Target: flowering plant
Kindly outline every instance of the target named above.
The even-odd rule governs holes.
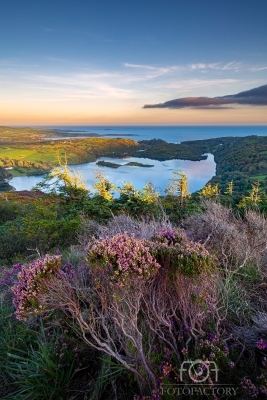
[[[18,274],[18,283],[11,288],[14,296],[13,303],[16,308],[16,317],[20,320],[26,320],[30,314],[37,314],[42,308],[38,300],[38,296],[45,288],[45,281],[50,279],[56,273],[60,271],[61,267],[61,256],[59,255],[52,256],[46,255],[45,257],[34,260],[28,267],[22,266],[21,270]]]
[[[258,341],[257,341],[256,345],[258,349],[263,350],[267,350],[267,341],[262,338]]]
[[[148,277],[152,273],[159,268],[159,265],[151,254],[148,242],[143,239],[137,239],[133,236],[129,236],[125,233],[123,234],[118,234],[110,238],[96,240],[92,246],[89,255],[88,260],[92,267],[97,268],[107,267],[111,268],[111,280],[117,283],[124,284],[128,276]]]
[[[155,235],[153,244],[152,245],[152,251],[158,261],[163,266],[168,266],[172,272],[178,271],[188,276],[198,275],[212,265],[213,260],[209,252],[199,243],[189,240],[185,233],[179,230],[165,229],[160,231]]]

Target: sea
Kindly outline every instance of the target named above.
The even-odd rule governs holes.
[[[263,136],[267,136],[267,126],[259,126],[254,126],[109,126],[45,126],[45,128],[52,129],[56,129],[77,135],[81,137],[94,133],[106,137],[128,137],[136,141],[145,140],[150,140],[154,138],[162,139],[170,143],[178,143],[189,140],[197,140],[206,139],[229,136],[248,136],[252,135]],[[38,128],[44,128],[42,125],[42,127],[38,126]]]
[[[151,182],[160,194],[164,194],[167,187],[173,177],[173,171],[184,171],[188,177],[189,183],[189,190],[191,193],[201,189],[216,174],[216,165],[212,154],[208,154],[206,160],[198,161],[173,160],[159,161],[143,157],[143,158],[128,157],[118,158],[101,157],[95,162],[87,163],[76,165],[70,165],[71,170],[75,173],[81,174],[89,190],[94,191],[93,186],[96,176],[100,172],[108,179],[116,185],[121,186],[126,182],[132,182],[137,189],[142,189],[146,183]],[[67,138],[69,139],[73,133],[74,137],[88,137],[89,134],[96,134],[102,137],[120,137],[132,139],[137,141],[155,139],[162,139],[170,143],[178,143],[189,140],[197,140],[221,137],[237,136],[241,137],[253,135],[262,136],[267,136],[267,126],[44,126],[38,126],[38,128],[45,128],[62,131],[68,134]],[[42,175],[16,177],[10,180],[10,184],[17,190],[30,190],[43,179]],[[101,160],[109,161],[122,165],[116,169],[106,167],[100,167],[95,163]],[[145,164],[153,165],[153,167],[126,166],[130,162],[137,162]],[[63,136],[56,140],[61,140],[65,137]]]

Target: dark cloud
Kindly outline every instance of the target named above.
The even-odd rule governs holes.
[[[215,97],[211,98],[207,97],[191,97],[181,98],[173,100],[168,101],[164,103],[148,105],[144,105],[143,109],[144,108],[162,108],[179,109],[183,108],[206,109],[219,109],[232,108],[228,106],[230,105],[237,104],[242,105],[263,106],[267,106],[267,85],[263,85],[263,86],[239,93],[237,94],[220,97]]]

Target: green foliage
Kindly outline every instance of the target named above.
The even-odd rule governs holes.
[[[7,223],[0,227],[0,266],[5,265],[11,265],[20,261],[26,256],[29,255],[29,251],[27,251],[27,247],[29,243],[27,239],[17,231],[13,231],[14,224]]]
[[[200,191],[199,192],[200,196],[201,196],[207,199],[208,198],[214,198],[219,195],[219,189],[218,185],[211,185],[211,183],[209,183]]]
[[[116,164],[118,163],[109,162],[104,160],[100,160],[102,161],[98,161],[96,164],[99,166],[102,166],[116,169],[117,168],[118,168],[122,165],[120,164]]]
[[[109,201],[113,199],[113,195],[112,190],[116,189],[115,188],[115,185],[111,183],[108,179],[104,177],[101,171],[99,171],[96,176],[97,181],[93,185],[96,190],[98,196],[103,197],[104,199]]]
[[[252,189],[249,195],[243,197],[238,205],[238,207],[243,208],[258,208],[258,207],[261,202],[260,186],[260,182],[259,181],[252,183]]]
[[[234,183],[232,179],[228,184],[227,188],[225,192],[226,195],[228,195],[232,196],[233,195]]]
[[[123,186],[117,188],[120,195],[119,199],[115,199],[115,204],[119,211],[122,211],[134,216],[148,215],[153,216],[151,215],[158,216],[160,213],[159,194],[155,190],[154,185],[149,181],[141,190],[137,190],[131,182],[124,182]]]
[[[8,184],[7,180],[10,178],[10,175],[7,170],[3,168],[0,165],[0,192],[3,191],[8,191],[12,189],[12,187]]]
[[[58,162],[59,166],[54,168],[45,178],[45,179],[36,185],[35,189],[44,189],[50,193],[57,193],[64,196],[68,199],[72,201],[80,201],[84,199],[88,195],[88,191],[85,186],[84,180],[79,173],[75,173],[73,170],[68,167],[66,156],[63,163],[59,155],[58,154]]]
[[[77,233],[80,228],[80,220],[77,210],[70,212],[71,206],[60,202],[58,196],[42,197],[37,199],[28,197],[21,199],[15,193],[7,200],[0,200],[0,207],[7,212],[2,216],[3,220],[9,219],[0,226],[0,265],[10,265],[14,263],[22,261],[24,257],[30,256],[34,253],[38,252],[43,255],[48,252],[61,248],[65,248],[77,242]]]
[[[32,212],[21,219],[21,225],[19,229],[20,233],[27,239],[30,247],[37,248],[41,254],[42,254],[58,247],[65,247],[75,243],[76,234],[80,226],[80,219],[76,216],[65,216],[60,213],[60,209],[57,207],[53,208],[49,208],[45,205],[41,204],[37,204],[34,208]]]
[[[109,387],[111,382],[115,383],[115,380],[121,377],[125,372],[125,368],[121,365],[111,360],[110,356],[104,355],[100,360],[101,364],[96,379],[92,392],[90,394],[90,400],[98,400],[101,398],[107,397],[109,392],[110,395],[110,390],[107,390],[107,387]]]
[[[3,385],[0,389],[0,395],[1,399],[9,399],[24,400],[28,399],[37,400],[46,399],[65,400],[68,386],[75,372],[75,354],[64,341],[64,336],[57,334],[55,331],[47,337],[43,329],[32,330],[26,325],[11,318],[10,317],[12,310],[9,306],[2,306],[0,313],[0,338],[1,342],[0,351],[0,379],[2,379]]]
[[[0,225],[4,224],[5,222],[13,220],[17,217],[17,213],[15,205],[7,200],[6,201],[0,200]]]
[[[147,158],[159,160],[178,159],[197,161],[206,159],[206,156],[203,156],[203,151],[195,146],[190,146],[190,142],[183,142],[179,144],[169,143],[163,140],[159,139],[154,139],[150,140],[143,140],[138,142],[138,148],[133,148],[130,150],[130,154],[135,157],[143,157],[144,153],[139,151],[144,149]]]
[[[173,171],[173,177],[170,182],[166,190],[167,196],[163,199],[163,203],[166,208],[166,210],[169,214],[171,219],[175,222],[180,222],[183,217],[187,214],[188,209],[187,208],[189,200],[191,196],[189,193],[189,189],[188,178],[185,173],[181,171]]]
[[[184,172],[180,170],[181,171],[173,171],[173,175],[174,175],[165,192],[169,195],[175,196],[179,196],[181,200],[179,201],[181,201],[186,198],[189,197],[189,189],[188,178]]]
[[[97,195],[90,198],[87,198],[85,202],[81,203],[80,204],[80,213],[85,217],[91,220],[94,220],[102,223],[110,219],[113,215],[117,213],[117,210],[114,201],[110,201],[106,199],[103,197]]]
[[[154,238],[155,243],[151,246],[153,254],[161,265],[168,270],[168,273],[171,279],[175,279],[175,275],[180,273],[186,276],[196,276],[211,270],[216,262],[214,257],[212,257],[206,249],[198,243],[189,240],[183,231],[175,230],[170,230],[161,230]]]
[[[64,400],[68,387],[68,385],[74,374],[74,369],[73,360],[69,359],[70,362],[62,368],[59,369],[58,365],[60,360],[59,357],[54,355],[55,350],[53,344],[49,343],[44,343],[39,340],[37,349],[22,350],[20,351],[16,349],[14,353],[7,353],[7,362],[3,369],[14,381],[13,385],[14,389],[9,392],[3,399],[10,399],[25,400],[30,398],[33,400],[45,399]]]

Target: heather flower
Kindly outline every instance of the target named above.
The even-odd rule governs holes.
[[[158,241],[162,243],[165,243],[169,245],[175,245],[176,243],[180,243],[187,238],[184,232],[182,231],[171,229],[161,229],[157,234],[155,238]]]
[[[245,392],[252,398],[257,398],[259,393],[258,389],[252,382],[249,378],[243,378],[241,382],[241,385]]]
[[[110,267],[112,272],[111,281],[121,284],[126,281],[127,277],[135,275],[140,278],[145,277],[149,277],[153,272],[159,268],[159,265],[151,254],[150,249],[147,243],[144,239],[137,239],[133,236],[129,236],[125,233],[116,235],[111,238],[96,240],[91,248],[88,259],[89,263],[96,269],[104,267]]]
[[[257,348],[261,350],[267,350],[267,341],[261,338],[256,344]]]
[[[28,267],[22,266],[21,270],[18,274],[18,283],[11,288],[14,296],[13,303],[16,308],[16,317],[20,320],[26,320],[30,314],[36,314],[43,309],[39,303],[38,296],[45,288],[45,281],[51,279],[52,275],[60,271],[61,265],[61,255],[51,256],[48,255],[43,258],[40,258],[32,262]]]
[[[162,369],[162,373],[164,377],[168,377],[173,370],[173,366],[169,363],[167,362],[163,364]]]
[[[181,272],[185,275],[197,275],[206,270],[212,263],[214,261],[208,251],[199,243],[189,240],[185,233],[180,230],[164,229],[157,233],[154,238],[154,243],[151,244],[151,250],[161,265],[170,267],[172,271],[175,269]]]
[[[19,264],[12,265],[14,266],[12,267],[14,271],[21,271],[21,270],[23,266],[21,263],[17,263]]]
[[[215,338],[216,338],[214,334],[210,333],[208,336],[210,341],[211,341],[211,342],[215,340]]]
[[[259,388],[259,393],[266,396],[265,397],[267,396],[267,387],[263,385],[262,384]]]
[[[72,265],[70,261],[66,261],[68,262],[63,266],[61,270],[61,274],[65,276],[67,278],[68,278],[72,279],[74,276],[75,271],[75,267]]]
[[[184,334],[189,334],[191,330],[192,329],[188,326],[183,329]]]

